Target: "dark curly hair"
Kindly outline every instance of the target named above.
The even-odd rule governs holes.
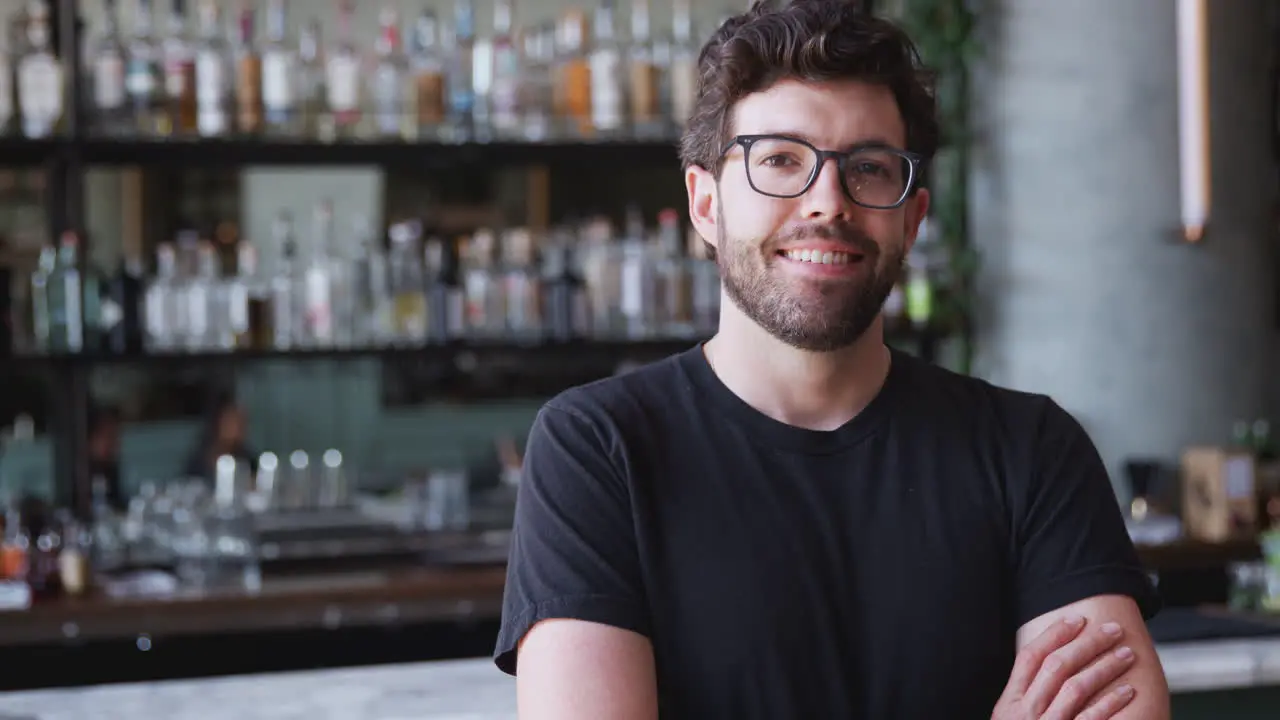
[[[893,92],[906,128],[907,150],[922,156],[921,170],[926,169],[938,149],[939,137],[933,74],[923,67],[916,46],[902,29],[890,21],[870,15],[853,0],[796,0],[780,8],[768,0],[758,0],[748,11],[725,21],[702,48],[698,64],[699,78],[697,98],[679,148],[684,169],[695,165],[719,174],[722,168],[721,151],[732,135],[732,109],[744,96],[766,89],[781,79],[792,78],[813,81],[855,79],[885,85]]]

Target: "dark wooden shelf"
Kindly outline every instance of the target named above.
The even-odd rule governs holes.
[[[0,167],[23,167],[43,164],[54,156],[59,148],[63,145],[64,141],[59,139],[42,139],[38,140],[12,137],[0,137]]]
[[[477,142],[459,143],[376,141],[344,141],[329,143],[280,139],[125,139],[89,138],[76,142],[81,160],[90,165],[208,166],[277,165],[300,166],[338,165],[368,165],[392,168],[425,169],[480,165],[509,166],[540,164],[555,166],[585,166],[596,165],[621,168],[667,163],[675,166],[678,160],[676,140],[632,141]]]

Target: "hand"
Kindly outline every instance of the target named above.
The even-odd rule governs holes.
[[[1101,691],[1118,678],[1133,664],[1134,654],[1129,647],[1117,648],[1123,636],[1123,629],[1114,622],[1087,628],[1084,618],[1074,617],[1053,624],[1018,653],[1010,679],[992,715],[993,720],[1063,720],[1067,719],[1104,720],[1113,716],[1130,703],[1135,690],[1127,684],[1099,696]]]

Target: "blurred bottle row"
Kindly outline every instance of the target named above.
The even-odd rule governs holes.
[[[477,28],[475,0],[456,0],[448,22],[430,4],[406,20],[390,2],[381,6],[377,37],[358,37],[353,28],[354,0],[308,0],[306,9],[315,13],[323,3],[336,2],[335,35],[325,38],[318,20],[296,21],[286,0],[243,0],[234,4],[218,0],[164,0],[133,0],[132,27],[122,28],[117,0],[82,0],[103,4],[104,26],[92,29],[77,87],[93,132],[112,137],[192,137],[262,136],[329,141],[359,139],[426,141],[666,138],[675,136],[688,118],[696,91],[698,50],[688,0],[657,0],[673,11],[670,33],[656,32],[650,19],[650,0],[630,0],[627,18],[613,0],[603,0],[593,8],[569,10],[551,23],[520,25],[512,0],[492,0],[492,27]],[[23,12],[5,17],[0,49],[0,130],[35,138],[56,134],[65,116],[69,72],[51,46],[48,0],[30,0]],[[259,33],[258,14],[265,16],[265,33]]]
[[[719,320],[719,272],[696,234],[683,231],[676,210],[664,210],[652,227],[633,209],[622,229],[601,218],[564,224],[542,234],[520,226],[449,238],[427,233],[419,219],[393,223],[381,240],[364,217],[335,218],[330,201],[319,202],[308,224],[300,224],[287,212],[278,213],[266,243],[240,237],[230,222],[221,225],[212,238],[187,230],[157,247],[153,272],[146,276],[141,257],[126,257],[115,274],[80,269],[78,236],[70,232],[42,251],[29,283],[18,283],[13,305],[14,351],[20,354],[92,352],[116,354],[391,347],[409,347],[460,340],[519,341],[692,339],[712,334]],[[268,263],[259,264],[260,248],[268,252]]]

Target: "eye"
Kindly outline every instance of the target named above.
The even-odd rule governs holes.
[[[780,153],[773,153],[760,158],[758,164],[763,167],[774,168],[782,168],[798,164],[797,159],[792,155]]]
[[[882,164],[870,161],[863,160],[852,163],[850,169],[850,173],[860,176],[886,177],[889,173],[888,169]]]

